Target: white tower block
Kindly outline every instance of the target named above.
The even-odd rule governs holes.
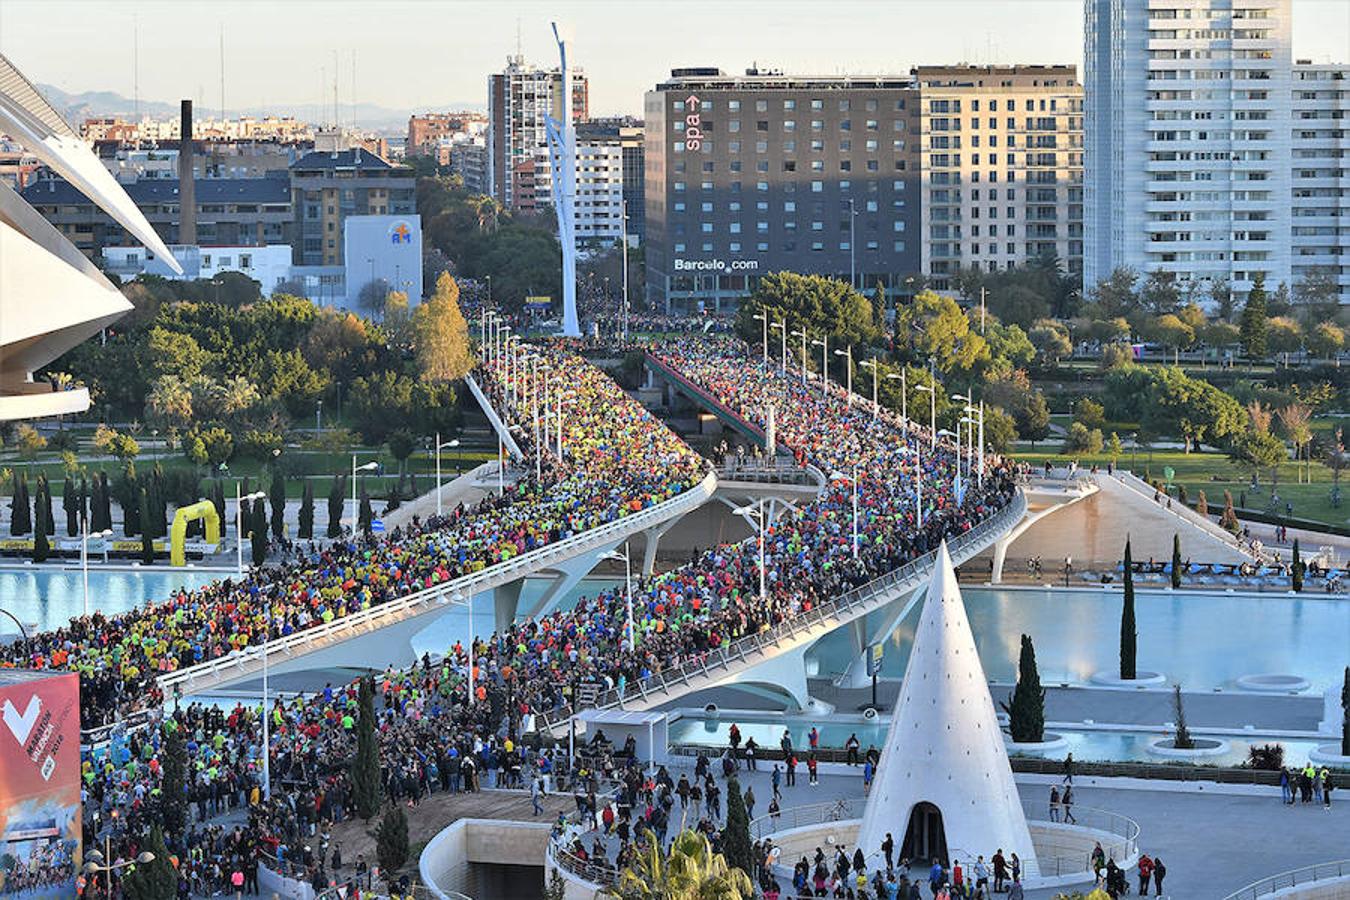
[[[922,820],[928,820],[927,849],[932,852],[938,814],[946,849],[946,861],[959,860],[966,867],[981,853],[988,861],[999,847],[1007,857],[1016,852],[1022,861],[1024,878],[1038,875],[1033,846],[995,712],[945,541],[939,548],[928,595],[923,606],[902,688],[883,750],[879,769],[867,803],[856,841],[872,866],[888,831],[894,838],[897,860],[902,857],[913,812],[915,829],[923,830]],[[929,861],[922,846],[910,848],[910,855]]]

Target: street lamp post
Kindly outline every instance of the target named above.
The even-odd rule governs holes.
[[[87,875],[96,875],[100,873],[104,874],[104,897],[111,897],[111,876],[112,872],[138,864],[147,865],[155,861],[156,855],[149,851],[143,851],[134,859],[116,863],[106,862],[111,855],[111,834],[107,834],[104,841],[105,851],[95,849],[85,854],[85,862],[82,871]]]
[[[442,489],[441,466],[441,448],[459,448],[460,440],[456,439],[441,443],[439,432],[435,434],[436,496],[436,509],[438,517],[442,515]]]
[[[908,425],[907,414],[907,386],[906,369],[902,366],[899,374],[889,373],[886,376],[888,380],[897,380],[901,381],[901,414],[903,434],[907,439],[907,429]]]
[[[930,396],[930,451],[935,451],[937,438],[936,419],[936,391],[934,386],[928,385],[917,385],[915,390],[919,392],[927,392]]]
[[[631,570],[631,556],[629,542],[624,541],[624,552],[621,554],[616,551],[610,551],[602,554],[602,558],[616,560],[622,560],[625,564],[626,641],[627,648],[630,653],[635,651],[635,626],[633,608]]]
[[[90,615],[89,602],[89,585],[88,546],[91,538],[97,538],[105,540],[114,534],[109,528],[93,534],[88,531],[88,521],[86,517],[81,547],[81,560],[83,583],[83,613],[86,618]]]
[[[780,371],[785,375],[787,370],[787,358],[786,343],[788,331],[786,322],[773,322],[770,327],[780,330],[781,334],[781,352]]]
[[[801,337],[801,351],[800,355],[801,369],[801,381],[804,388],[807,383],[807,335],[805,331],[795,330],[791,332],[792,336]]]
[[[769,321],[766,313],[762,314],[754,314],[752,318],[761,322],[763,326],[762,360],[766,368],[768,363],[768,335]]]
[[[836,349],[833,355],[845,357],[847,366],[846,373],[846,404],[851,406],[853,394],[852,387],[853,364],[852,351],[851,346],[843,350]]]
[[[859,365],[870,368],[872,372],[872,417],[875,421],[879,413],[878,389],[879,373],[878,365],[876,361],[872,359],[862,361]]]
[[[357,497],[357,473],[371,471],[378,469],[378,463],[374,461],[358,466],[356,460],[358,454],[352,453],[352,482],[351,491],[352,513],[352,535],[354,540],[357,533],[358,527],[359,513]]]
[[[828,334],[823,334],[820,341],[812,341],[812,346],[820,346],[822,349],[822,371],[821,376],[822,394],[828,397]]]
[[[236,569],[238,578],[242,580],[244,574],[243,559],[243,539],[245,534],[242,513],[244,501],[253,502],[263,498],[267,495],[261,491],[254,492],[247,495],[241,496],[241,486],[240,481],[236,480]]]
[[[759,579],[759,594],[761,601],[767,599],[765,556],[766,532],[766,518],[763,508],[751,505],[734,508],[733,514],[756,520],[758,525]]]

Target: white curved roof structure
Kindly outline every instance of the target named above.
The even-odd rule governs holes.
[[[892,834],[899,855],[928,860],[930,852],[967,865],[980,853],[988,861],[997,849],[1020,855],[1025,876],[1038,875],[1033,846],[995,712],[945,541],[940,547],[897,704],[856,841],[868,858],[877,853],[887,833]]]
[[[79,412],[90,406],[87,389],[54,392],[48,385],[33,383],[31,373],[96,333],[131,308],[114,285],[63,236],[8,187],[0,184],[0,341],[0,421]],[[147,220],[99,160],[9,60],[0,54],[0,132],[12,138],[91,199],[175,271],[182,269]]]

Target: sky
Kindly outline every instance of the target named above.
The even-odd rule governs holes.
[[[641,114],[643,93],[679,66],[715,66],[734,74],[753,64],[800,75],[905,73],[912,65],[954,63],[1071,63],[1081,66],[1083,2],[1077,0],[694,0],[673,4],[650,0],[553,0],[321,0],[3,0],[0,4],[0,49],[32,80],[73,92],[104,89],[125,95],[160,101],[194,98],[212,114],[221,106],[221,32],[223,27],[226,108],[332,102],[335,55],[340,105],[356,101],[403,110],[442,110],[465,103],[486,104],[486,77],[520,46],[528,61],[545,66],[557,63],[549,21],[569,23],[574,32],[573,60],[590,78],[592,115]],[[1320,62],[1350,60],[1350,0],[1294,0],[1294,55]]]

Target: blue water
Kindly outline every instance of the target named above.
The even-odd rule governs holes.
[[[1350,600],[1318,595],[1230,595],[1185,592],[1139,592],[1136,597],[1139,669],[1160,671],[1190,691],[1232,686],[1239,676],[1261,673],[1291,673],[1310,679],[1313,693],[1341,683],[1344,666],[1350,662]],[[988,680],[1014,682],[1021,633],[1032,635],[1042,683],[1086,683],[1093,673],[1118,666],[1121,593],[962,588],[968,615]],[[887,641],[881,677],[900,679],[907,664],[919,611],[917,606]],[[841,630],[821,640],[812,652],[819,658],[821,677],[841,674],[850,662],[847,633]]]
[[[82,572],[78,570],[40,570],[0,569],[0,608],[14,615],[27,627],[35,623],[41,631],[65,626],[70,618],[82,615],[84,600]],[[89,609],[111,615],[122,613],[147,603],[165,600],[181,587],[199,587],[221,576],[187,569],[166,568],[143,571],[113,571],[91,568],[89,575]],[[17,630],[10,617],[0,615],[0,633],[8,634]]]

